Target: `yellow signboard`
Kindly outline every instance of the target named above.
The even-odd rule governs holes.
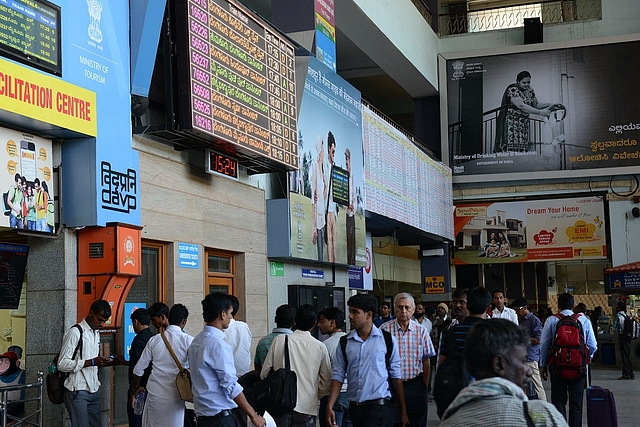
[[[0,58],[0,108],[30,118],[84,134],[90,136],[97,136],[97,120],[96,97],[95,92],[70,84],[58,78],[40,73],[27,67],[18,65]]]
[[[424,279],[424,286],[423,293],[428,294],[432,294],[445,293],[445,283],[444,276],[426,276]]]

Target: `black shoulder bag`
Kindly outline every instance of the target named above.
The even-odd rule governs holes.
[[[258,412],[263,414],[266,409],[273,417],[277,417],[291,411],[296,407],[297,401],[297,377],[295,372],[291,370],[288,343],[288,336],[285,336],[285,345],[284,350],[285,364],[284,368],[270,371],[267,377],[255,384],[253,395],[255,402],[254,409]]]

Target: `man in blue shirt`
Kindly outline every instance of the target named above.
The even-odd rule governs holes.
[[[373,322],[376,327],[380,327],[382,324],[394,319],[394,317],[391,313],[390,308],[390,303],[386,302],[382,302],[380,305],[380,315],[376,317],[373,321]]]
[[[583,397],[585,385],[585,377],[573,380],[562,379],[559,375],[554,375],[554,366],[548,366],[548,354],[556,332],[556,326],[559,320],[557,316],[551,316],[545,322],[542,333],[539,365],[542,379],[546,381],[548,377],[548,368],[550,368],[551,388],[551,402],[566,419],[567,393],[569,400],[569,408],[568,423],[570,427],[582,427],[582,415]],[[582,327],[586,344],[589,350],[589,357],[592,358],[597,348],[597,342],[589,318],[581,314],[578,319]],[[575,303],[574,297],[568,293],[564,293],[558,296],[558,306],[563,316],[570,316],[574,314],[572,310]]]
[[[530,312],[528,302],[525,298],[520,297],[515,299],[512,304],[512,308],[515,310],[518,317],[520,327],[525,330],[530,340],[530,344],[527,348],[527,363],[531,368],[533,372],[531,377],[538,399],[546,401],[546,394],[541,380],[538,362],[540,358],[540,341],[542,333],[542,323],[534,314]]]
[[[349,307],[349,318],[352,330],[347,336],[345,356],[341,349],[337,349],[333,371],[331,387],[326,410],[327,425],[336,426],[336,419],[333,407],[345,378],[348,377],[347,396],[349,400],[349,413],[353,427],[387,427],[389,420],[389,401],[391,397],[389,377],[399,404],[401,415],[401,423],[403,427],[409,425],[401,377],[400,360],[396,341],[393,337],[393,350],[390,357],[388,369],[385,357],[387,349],[383,332],[372,324],[376,313],[377,299],[369,295],[359,294],[350,298],[347,303]]]
[[[256,413],[244,396],[242,387],[238,385],[232,347],[224,341],[224,329],[228,328],[232,318],[233,306],[231,297],[225,294],[217,292],[206,296],[202,303],[205,326],[203,331],[195,337],[188,351],[188,357],[192,380],[192,385],[195,411],[198,417],[197,427],[238,427],[238,423],[233,415],[233,409],[238,407],[249,416],[252,423],[258,427],[266,426],[266,420]]]

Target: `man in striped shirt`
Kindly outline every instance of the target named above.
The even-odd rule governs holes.
[[[396,338],[401,362],[401,377],[404,391],[407,413],[412,427],[426,426],[427,408],[426,392],[430,374],[430,365],[429,358],[435,355],[435,350],[426,328],[413,319],[415,308],[415,301],[412,295],[405,293],[399,293],[394,300],[396,318],[383,324],[380,328],[389,332]],[[390,426],[400,422],[400,412],[399,407],[394,406],[391,413]]]

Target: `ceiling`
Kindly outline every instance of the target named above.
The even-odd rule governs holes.
[[[351,0],[336,0],[336,15],[341,12],[343,22],[360,22],[359,26],[349,26],[349,31],[353,34],[358,31],[357,36],[364,38],[367,42],[369,52],[365,53],[341,30],[339,17],[336,32],[336,53],[337,73],[362,93],[363,98],[367,100],[379,110],[391,118],[398,117],[404,126],[407,116],[413,116],[413,97],[398,81],[410,82],[422,88],[430,86],[424,78],[424,84],[416,83],[416,75],[409,63],[407,67],[397,67],[398,57],[397,51],[390,51],[393,47],[383,34],[368,20]],[[266,20],[271,21],[271,0],[239,0]],[[371,59],[372,56],[382,58],[388,58],[389,63],[384,65],[394,67],[395,79],[390,76],[381,66]]]

